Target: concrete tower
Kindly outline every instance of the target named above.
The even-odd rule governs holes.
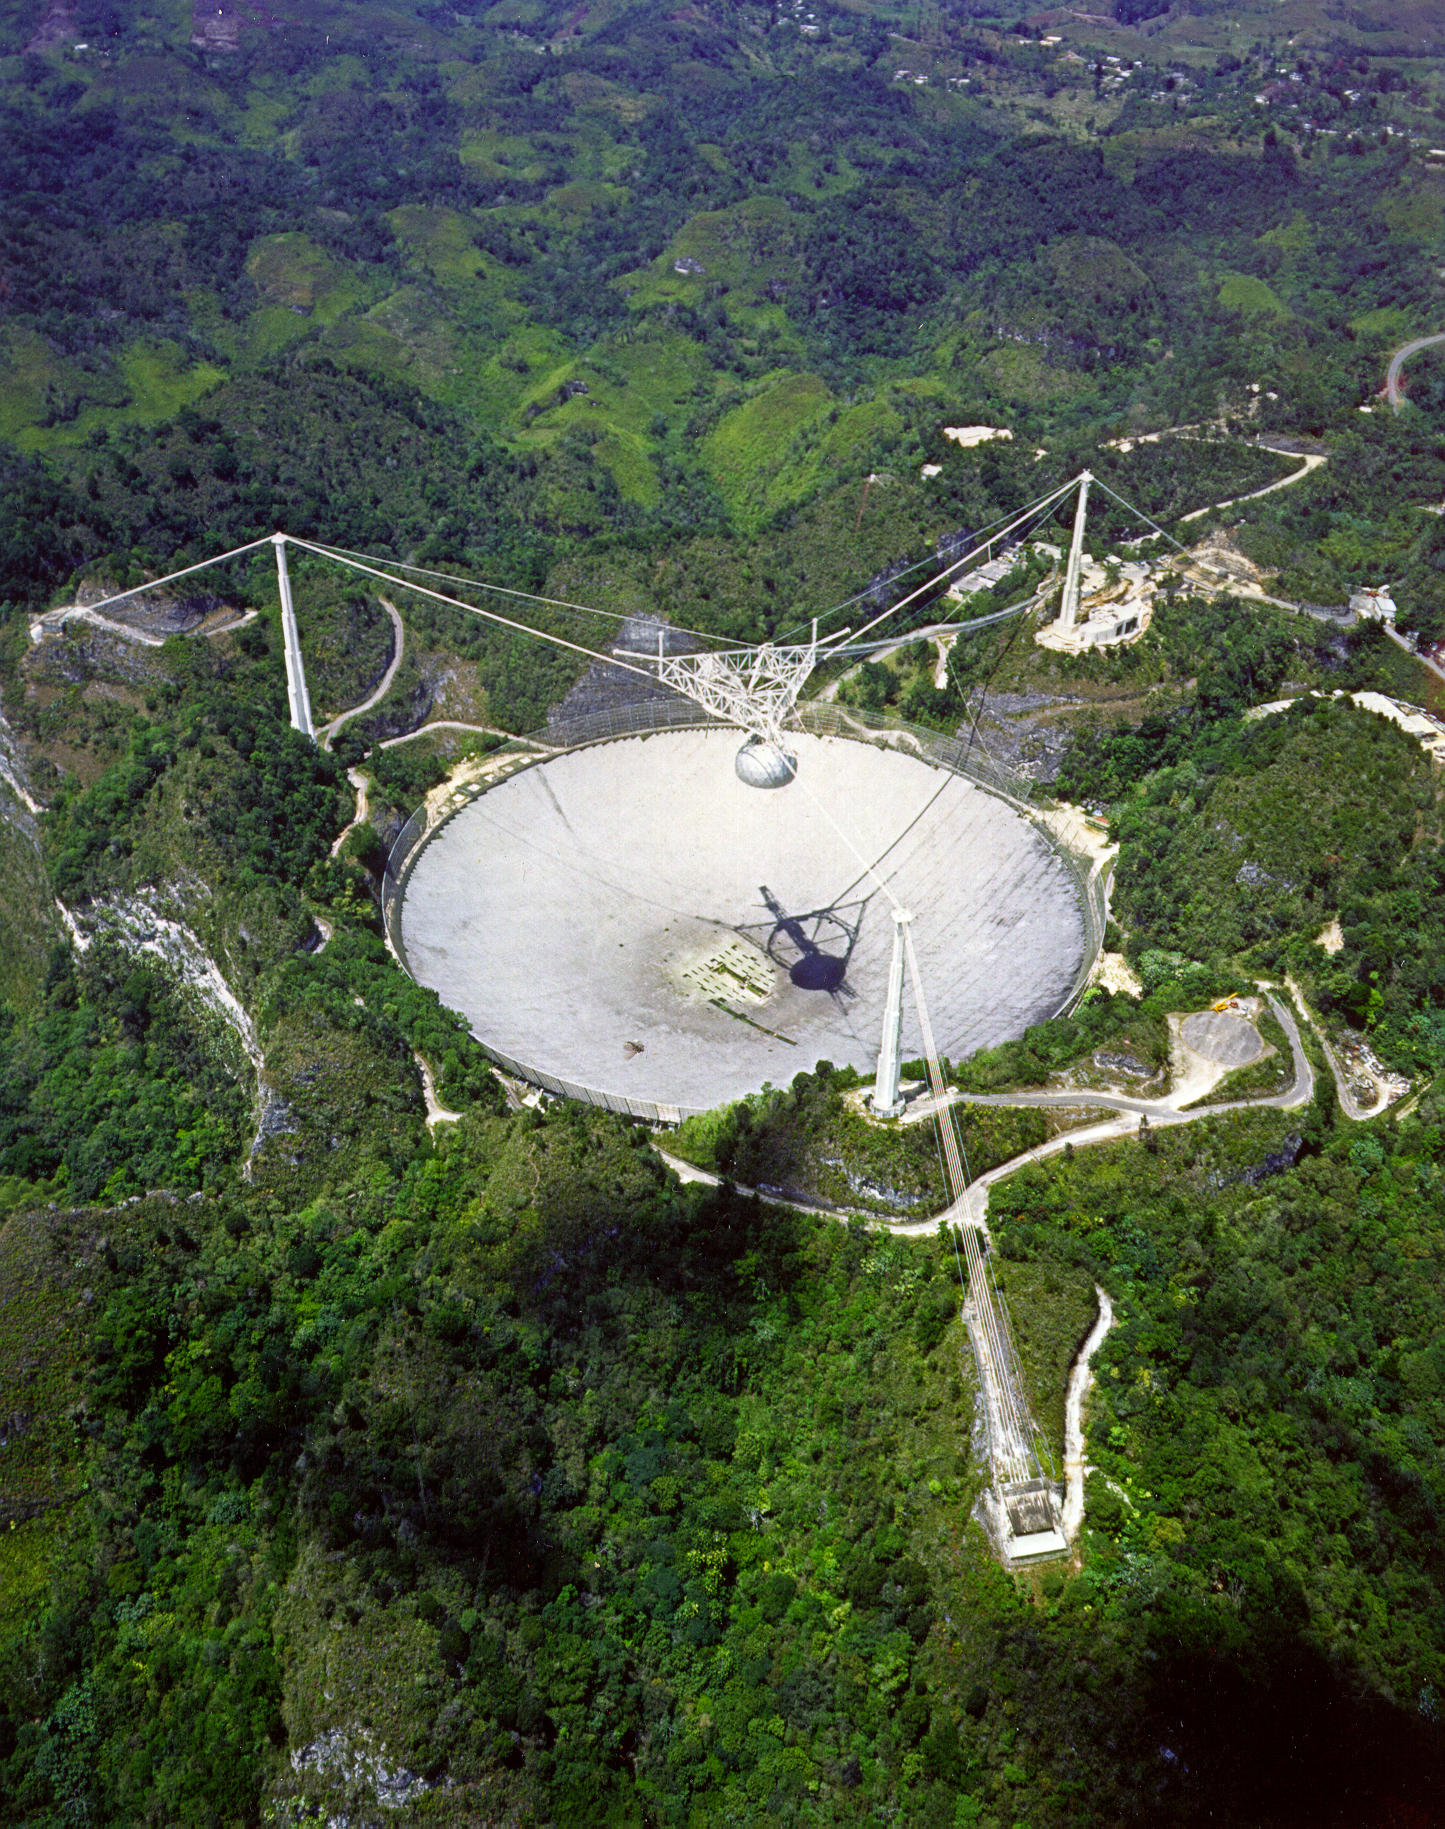
[[[895,929],[877,1072],[872,1103],[873,1110],[880,1116],[898,1117],[905,1107],[900,1091],[900,1066],[903,1010],[902,995],[905,958],[905,932],[913,917],[910,911],[895,906],[893,913]]]
[[[1076,513],[1057,627],[1061,635],[1073,630],[1078,609],[1083,541],[1086,519],[1089,488],[1093,479],[1091,473],[1085,469],[1080,478]]]
[[[276,553],[278,584],[282,615],[288,700],[292,727],[315,741],[315,731],[306,682],[291,592],[285,552],[286,536],[279,532],[271,537]]]

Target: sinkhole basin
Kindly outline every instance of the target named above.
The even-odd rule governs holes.
[[[913,912],[912,935],[938,1049],[955,1060],[1011,1037],[1060,1010],[1084,965],[1088,930],[1076,880],[1048,837],[1002,798],[906,753],[844,738],[793,737],[797,778],[765,793],[737,776],[738,732],[716,728],[666,731],[565,752],[502,780],[441,825],[416,854],[406,877],[399,926],[409,970],[463,1016],[499,1063],[539,1084],[642,1115],[675,1119],[790,1079],[823,1059],[871,1073],[876,1064],[894,927],[891,897]],[[923,1051],[910,994],[905,994],[904,1056]]]

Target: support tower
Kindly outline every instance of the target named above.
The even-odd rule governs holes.
[[[895,906],[893,913],[895,928],[877,1071],[872,1102],[873,1109],[878,1116],[895,1117],[902,1113],[904,1105],[900,1090],[900,1069],[903,1007],[902,998],[905,958],[906,928],[913,918],[911,911]]]
[[[315,733],[290,586],[285,550],[286,536],[279,532],[271,537],[275,548],[283,629],[288,700],[292,727],[315,741]]]

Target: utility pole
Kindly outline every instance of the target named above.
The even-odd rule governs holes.
[[[279,531],[271,537],[275,548],[282,619],[288,700],[292,727],[314,741],[316,736],[306,682],[285,554],[286,536]]]

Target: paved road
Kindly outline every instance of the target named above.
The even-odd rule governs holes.
[[[1385,622],[1384,626],[1387,635],[1394,643],[1437,677],[1445,682],[1445,670],[1427,655],[1416,650],[1389,624]]]
[[[390,662],[378,686],[364,702],[336,716],[318,732],[321,747],[329,751],[333,739],[344,724],[372,708],[383,698],[389,689],[403,658],[405,634],[403,622],[391,601],[381,598],[381,602],[392,622],[394,634],[394,651]]]
[[[1133,1100],[1124,1095],[1100,1093],[1071,1094],[1025,1093],[965,1096],[967,1103],[1045,1107],[1090,1104],[1113,1107],[1115,1115],[1094,1126],[1062,1135],[979,1176],[943,1214],[920,1221],[892,1222],[881,1216],[865,1216],[902,1236],[930,1235],[941,1221],[975,1226],[988,1237],[987,1214],[990,1186],[1027,1164],[1061,1151],[1119,1139],[1136,1131],[1146,1119],[1152,1127],[1179,1124],[1259,1105],[1293,1110],[1313,1098],[1315,1079],[1294,1018],[1267,985],[1260,984],[1291,1045],[1295,1078],[1289,1090],[1265,1100],[1232,1102],[1182,1111],[1160,1101]],[[1064,1534],[1072,1543],[1083,1519],[1087,1465],[1082,1409],[1092,1380],[1090,1361],[1115,1321],[1108,1293],[1098,1287],[1099,1312],[1087,1342],[1072,1366],[1066,1392]],[[686,1182],[717,1185],[720,1178],[658,1148],[656,1153]],[[860,1218],[860,1214],[813,1206],[808,1209],[842,1221]],[[770,1203],[807,1207],[803,1203],[764,1193]],[[987,1369],[980,1358],[980,1372],[987,1383]]]
[[[1312,455],[1300,453],[1302,468],[1260,489],[1238,497],[1215,503],[1180,517],[1181,526],[1215,511],[1253,500],[1298,483],[1327,461],[1324,455]]]
[[[436,731],[453,730],[494,735],[505,738],[513,734],[489,725],[445,719],[425,723],[413,730],[383,741],[380,747],[385,749],[399,745]]]
[[[1445,333],[1438,333],[1411,340],[1394,352],[1390,359],[1385,380],[1385,392],[1390,404],[1398,412],[1406,403],[1406,398],[1399,386],[1399,377],[1403,363],[1420,351],[1428,347],[1445,342]]]
[[[1368,1110],[1360,1106],[1353,1096],[1349,1075],[1310,1009],[1301,990],[1290,976],[1286,982],[1315,1034],[1335,1078],[1340,1105],[1346,1118],[1358,1122],[1379,1115],[1386,1107],[1382,1104]]]
[[[30,622],[30,637],[37,644],[47,634],[59,634],[68,622],[84,621],[130,641],[153,647],[161,646],[168,637],[107,617],[89,606],[70,604],[44,612]],[[191,631],[211,637],[237,630],[257,619],[258,611],[251,609],[226,621]]]
[[[439,1102],[435,1079],[427,1062],[418,1051],[413,1050],[413,1058],[420,1072],[425,1106],[427,1128],[434,1134],[437,1123],[459,1122],[461,1114],[444,1108]]]
[[[1299,1109],[1314,1097],[1315,1077],[1293,1015],[1266,985],[1261,986],[1290,1043],[1295,1077],[1287,1090],[1264,1099],[1233,1101],[1181,1110],[1166,1102],[1134,1099],[1125,1095],[1099,1092],[1061,1093],[1022,1092],[987,1095],[957,1094],[957,1102],[1034,1108],[1096,1106],[1111,1109],[1115,1115],[1096,1124],[1057,1136],[977,1177],[960,1198],[941,1213],[922,1220],[892,1221],[885,1216],[831,1208],[767,1193],[760,1196],[774,1204],[789,1205],[843,1221],[863,1218],[904,1237],[932,1234],[940,1222],[972,1224],[987,1233],[988,1189],[1030,1162],[1041,1161],[1065,1149],[1118,1140],[1137,1131],[1143,1119],[1153,1128],[1183,1124],[1235,1111],[1265,1108]],[[721,1178],[660,1150],[656,1153],[685,1180],[716,1186]],[[931,1103],[914,1121],[931,1113]]]
[[[1228,1110],[1263,1107],[1293,1109],[1309,1102],[1314,1092],[1314,1076],[1292,1013],[1266,987],[1262,988],[1291,1045],[1295,1080],[1284,1092],[1262,1099],[1231,1102],[1184,1110],[1171,1100],[1144,1100],[1125,1094],[1084,1089],[1077,1092],[1044,1092],[1028,1090],[995,1094],[974,1094],[958,1091],[951,1092],[948,1103],[1047,1108],[1098,1106],[1149,1117],[1150,1124],[1178,1123]],[[917,1122],[933,1115],[933,1100],[919,1101],[909,1111],[903,1122]]]
[[[30,631],[32,640],[38,642],[47,633],[59,633],[70,621],[85,621],[110,633],[143,645],[158,647],[162,645],[166,637],[119,622],[85,606],[69,605],[44,613],[31,622]]]

